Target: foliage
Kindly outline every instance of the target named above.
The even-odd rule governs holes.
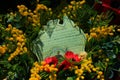
[[[6,79],[9,80],[29,80],[27,79],[34,80],[39,79],[43,80],[47,78],[47,80],[53,80],[54,77],[55,79],[56,80],[78,80],[80,79],[87,80],[91,79],[96,80],[106,80],[111,79],[115,80],[117,79],[113,77],[119,74],[120,72],[120,39],[120,25],[110,25],[110,21],[112,20],[112,12],[109,12],[98,14],[99,13],[92,8],[85,0],[77,1],[79,0],[71,0],[70,4],[69,2],[70,1],[66,0],[64,1],[69,3],[67,3],[61,1],[61,3],[52,9],[48,7],[51,5],[52,1],[44,0],[35,2],[32,0],[31,2],[35,7],[31,9],[27,7],[24,5],[19,5],[15,8],[19,9],[16,11],[4,14],[0,14],[0,80]],[[77,55],[73,52],[68,53],[67,51],[64,56],[58,55],[44,59],[42,62],[38,62],[38,56],[33,52],[31,48],[35,45],[31,42],[38,36],[40,30],[42,30],[44,25],[46,25],[49,20],[58,18],[61,20],[60,22],[62,25],[62,18],[65,14],[66,15],[76,23],[76,25],[80,27],[86,34],[87,41],[86,44],[85,50],[88,54],[86,58],[84,57],[87,55]],[[71,53],[73,54],[70,58]],[[41,4],[44,3],[45,5]]]

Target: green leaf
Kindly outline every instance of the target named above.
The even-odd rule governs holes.
[[[12,67],[13,70],[16,70],[17,69],[19,65],[18,64],[14,64]]]
[[[40,3],[41,3],[48,6],[50,5],[50,1],[48,0],[41,0]]]
[[[104,65],[101,61],[97,61],[99,62],[94,64],[97,66],[99,66],[102,71],[106,69],[105,63]]]
[[[71,77],[67,77],[67,79],[65,80],[75,80]]]
[[[8,70],[12,65],[7,61],[0,61],[0,64],[4,65],[4,68],[5,66]]]

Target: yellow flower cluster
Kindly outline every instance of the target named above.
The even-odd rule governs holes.
[[[7,50],[11,53],[9,59],[8,57],[8,61],[11,61],[15,56],[20,55],[27,52],[27,47],[26,49],[25,43],[26,41],[25,36],[22,31],[23,30],[16,29],[18,28],[12,27],[11,23],[10,25],[9,23],[8,28],[6,28],[6,31],[10,32],[10,33],[12,36],[8,38],[8,36],[6,39],[12,42],[16,43],[17,46],[14,52],[12,52],[12,54],[10,49]],[[8,44],[7,46],[9,47],[11,45]],[[13,45],[15,45],[14,43]]]
[[[98,27],[90,29],[90,34],[87,33],[86,36],[88,40],[88,41],[92,38],[94,38],[98,40],[101,38],[104,38],[108,36],[108,35],[113,36],[114,34],[114,28],[116,28],[112,25],[108,26],[106,26]]]
[[[62,11],[64,15],[68,15],[69,17],[73,19],[76,18],[76,13],[77,15],[76,11],[81,8],[82,8],[82,6],[85,2],[85,0],[75,2],[77,1],[74,0],[70,2],[70,5],[69,5],[62,10]]]
[[[34,13],[39,11],[40,10],[47,10],[48,8],[43,4],[37,4],[36,9],[35,8]]]
[[[31,72],[31,78],[30,76],[29,80],[41,80],[42,76],[41,77],[38,73],[43,71],[48,72],[50,72],[49,79],[52,80],[56,80],[56,74],[53,72],[57,72],[58,70],[56,67],[55,69],[55,65],[51,65],[47,64],[43,61],[42,60],[41,65],[37,62],[34,63],[34,67],[30,70]]]
[[[88,20],[93,21],[95,20],[99,22],[103,17],[102,13],[101,15],[97,15],[95,19],[95,17],[92,17]]]
[[[17,8],[19,9],[19,13],[24,16],[27,16],[28,14],[28,8],[24,5],[18,5]]]
[[[107,67],[109,64],[109,57],[105,54],[104,54],[102,49],[99,49],[94,55],[93,53],[93,57],[99,59],[97,60],[102,60],[102,63]]]
[[[92,65],[92,59],[90,58],[83,60],[83,62],[80,67],[76,66],[75,67],[75,74],[77,74],[77,76],[76,80],[82,80],[80,79],[84,80],[85,76],[84,78],[84,72],[86,71],[90,73],[92,72],[96,73],[95,72],[99,75],[97,75],[97,79],[104,80],[104,76],[102,71],[100,71],[99,67],[94,67],[96,66]]]
[[[120,29],[117,29],[118,32],[120,32]]]
[[[5,45],[1,45],[0,48],[0,55],[3,55],[7,50],[7,46]]]
[[[51,8],[47,8],[45,5],[41,4],[37,4],[35,10],[33,10],[33,11],[29,9],[24,5],[18,5],[17,8],[19,9],[19,13],[23,16],[26,16],[30,24],[31,22],[33,26],[40,26],[40,14],[41,16],[40,11],[41,13],[43,9],[43,13],[44,11],[48,11],[49,14],[52,14]]]
[[[105,58],[105,66],[108,66],[109,58]]]

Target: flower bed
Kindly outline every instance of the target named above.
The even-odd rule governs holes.
[[[117,80],[120,76],[120,46],[120,25],[113,25],[110,23],[112,19],[112,15],[113,11],[103,12],[104,13],[99,13],[88,5],[85,0],[80,1],[70,0],[72,1],[68,4],[63,6],[59,5],[60,6],[52,10],[52,8],[48,8],[46,5],[37,3],[35,10],[31,10],[24,5],[19,5],[17,6],[18,10],[17,11],[5,14],[0,14],[0,80],[111,80]],[[37,39],[38,43],[42,45],[42,43],[40,39],[39,39],[37,38],[42,30],[48,30],[48,34],[51,34],[50,30],[52,29],[48,27],[46,29],[45,25],[49,25],[46,23],[51,20],[59,19],[61,26],[63,23],[63,16],[67,16],[71,20],[75,22],[74,28],[75,27],[77,26],[84,31],[86,38],[85,51],[80,51],[80,53],[76,53],[70,50],[66,50],[64,54],[65,55],[60,55],[60,54],[52,56],[47,57],[43,59],[40,52],[41,49],[35,46],[36,52],[33,51],[34,43],[35,45],[34,40]],[[65,7],[62,9],[60,8]]]

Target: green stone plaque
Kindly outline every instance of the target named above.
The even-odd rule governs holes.
[[[46,57],[50,56],[54,56],[58,54],[63,55],[64,55],[64,53],[68,50],[72,51],[77,54],[78,54],[82,51],[84,51],[85,47],[86,38],[84,32],[77,26],[75,26],[74,22],[67,17],[68,16],[64,16],[63,19],[63,24],[60,24],[59,21],[61,20],[57,19],[55,20],[51,20],[47,23],[48,24],[44,26],[44,30],[42,30],[40,31],[38,36],[34,42],[33,40],[34,45],[33,48],[33,52],[35,53],[43,59]]]

